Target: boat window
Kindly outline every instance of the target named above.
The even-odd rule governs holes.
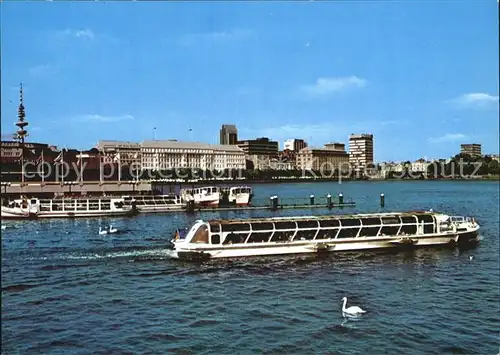
[[[342,226],[359,226],[361,222],[360,221],[359,219],[354,219],[354,218],[352,219],[342,219],[341,222]]]
[[[392,236],[396,235],[399,229],[399,226],[384,226],[381,231],[380,236]]]
[[[122,208],[123,206],[123,202],[119,201],[120,202],[114,202],[114,206],[117,208]]]
[[[224,245],[231,244],[244,243],[247,237],[248,237],[248,233],[231,233],[227,235],[223,243]]]
[[[37,202],[37,200],[36,199],[32,199],[31,202],[31,204],[36,204]]]
[[[313,240],[316,234],[316,231],[314,230],[299,230],[296,234],[295,238],[294,239],[295,241],[306,240]]]
[[[414,225],[403,225],[400,232],[400,235],[411,235],[416,234],[417,230],[417,228],[416,224],[412,224]]]
[[[364,226],[371,225],[380,225],[381,223],[380,219],[378,218],[364,218],[362,219],[362,223]]]
[[[200,226],[193,237],[191,241],[191,243],[208,243],[208,235],[209,237],[208,229],[206,225],[201,225],[203,226]]]
[[[210,223],[210,229],[212,233],[220,232],[220,224],[218,223]]]
[[[434,219],[432,215],[417,215],[418,222],[421,223],[421,222],[428,223],[434,223]]]
[[[423,229],[424,234],[430,234],[434,233],[434,224],[424,224],[424,231]]]
[[[297,221],[298,228],[303,229],[318,228],[318,221],[312,220],[314,221],[304,221],[300,220],[302,221]]]
[[[211,244],[220,244],[220,235],[218,234],[215,234],[211,235]]]
[[[275,222],[275,227],[277,230],[288,229],[296,229],[296,223],[294,222]]]
[[[385,224],[398,224],[400,223],[400,219],[396,217],[382,217],[382,223]]]
[[[315,239],[315,240],[324,239],[334,239],[337,233],[338,229],[328,229],[326,230],[320,230],[317,235]]]
[[[414,216],[402,216],[401,219],[403,223],[416,223],[416,220]]]
[[[48,204],[41,204],[40,209],[42,211],[50,211],[50,205]]]
[[[286,231],[282,232],[278,231],[273,234],[271,241],[274,242],[282,242],[291,241],[295,232],[291,231]]]
[[[82,211],[87,210],[87,200],[85,200],[81,202],[79,201],[77,206],[77,210]]]
[[[328,220],[321,220],[320,222],[320,226],[326,228],[335,227],[339,227],[340,225],[340,223],[338,219],[332,219]]]
[[[98,202],[94,201],[92,202],[90,202],[89,205],[89,210],[99,210],[99,206]]]
[[[235,231],[233,232],[240,231],[250,231],[250,225],[247,223],[232,223],[228,224],[223,224],[221,225],[222,229],[222,232],[230,232]]]
[[[273,223],[265,222],[263,223],[252,223],[252,230],[273,230]]]
[[[358,232],[359,228],[350,228],[346,229],[341,229],[337,238],[355,238]],[[343,220],[342,223],[344,222]]]
[[[248,242],[249,243],[256,243],[267,242],[271,236],[272,234],[272,232],[261,232],[257,233],[253,232],[250,236]]]
[[[366,227],[362,228],[359,236],[362,237],[373,237],[377,236],[378,230],[379,232],[380,227],[376,226],[378,227]]]

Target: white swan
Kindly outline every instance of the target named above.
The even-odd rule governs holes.
[[[357,306],[352,306],[348,308],[346,308],[347,301],[347,297],[343,297],[343,301],[342,312],[347,314],[354,315],[362,313],[366,313],[366,311]]]
[[[109,231],[107,231],[111,234],[117,233],[118,231],[118,229],[112,227],[114,226],[110,225],[109,227]]]
[[[104,235],[108,234],[108,231],[107,230],[103,230],[102,227],[99,227],[99,235]]]
[[[1,230],[4,230],[8,227],[6,225],[1,225]]]
[[[474,257],[475,256],[470,255],[472,256],[469,256],[469,260],[472,261]]]

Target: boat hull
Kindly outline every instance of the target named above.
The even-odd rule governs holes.
[[[158,213],[173,212],[177,212],[185,210],[186,208],[185,206],[181,205],[171,206],[168,205],[164,206],[137,206],[137,209],[139,213]]]
[[[2,208],[0,216],[1,219],[33,219],[37,218],[37,215],[33,213],[27,212],[8,211]]]
[[[131,210],[129,211],[99,211],[91,212],[93,211],[71,212],[65,212],[61,211],[55,212],[39,212],[36,217],[40,219],[47,218],[79,218],[102,217],[112,217],[131,216],[135,214],[135,212]]]
[[[478,242],[478,230],[461,233],[403,237],[399,236],[379,238],[358,238],[345,241],[335,240],[296,241],[290,242],[242,244],[226,245],[218,247],[204,247],[194,248],[182,245],[183,243],[175,243],[174,249],[177,251],[177,258],[184,260],[205,260],[215,258],[233,258],[257,256],[264,256],[294,254],[306,254],[340,252],[372,250],[391,249],[404,249],[420,247],[445,246],[454,246]]]

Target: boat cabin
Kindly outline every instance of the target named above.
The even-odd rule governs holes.
[[[197,221],[186,237],[186,242],[193,243],[224,245],[236,244],[305,241],[327,241],[335,239],[347,239],[364,237],[379,238],[397,236],[423,235],[437,233],[440,226],[434,213],[417,213],[413,214],[382,214],[343,216],[272,218],[222,221],[216,220],[207,222]]]

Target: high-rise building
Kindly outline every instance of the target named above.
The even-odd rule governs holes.
[[[297,152],[296,157],[296,167],[300,170],[318,170],[329,171],[336,170],[343,171],[348,169],[349,155],[344,151],[345,144],[336,143],[331,144],[326,144],[324,148],[314,148],[306,147]]]
[[[292,151],[297,152],[306,147],[307,147],[307,143],[304,140],[300,139],[289,139],[284,142],[284,150],[288,150]]]
[[[467,154],[473,156],[478,156],[482,155],[481,146],[481,144],[476,144],[472,143],[474,144],[461,144],[461,153],[463,154]]]
[[[364,169],[369,165],[373,164],[374,159],[373,146],[373,134],[351,134],[349,138],[349,162],[351,166],[358,172]]]
[[[276,157],[278,156],[278,151],[279,145],[277,141],[272,141],[268,138],[262,137],[264,138],[259,138],[251,140],[244,140],[238,142],[238,146],[244,151],[246,155],[264,155]]]
[[[237,129],[235,125],[231,125],[223,124],[220,131],[220,144],[223,145],[236,145],[238,141]]]

